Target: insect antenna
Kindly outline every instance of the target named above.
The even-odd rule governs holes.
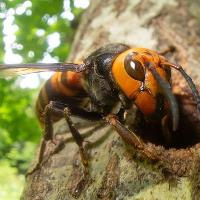
[[[192,93],[197,103],[197,107],[200,112],[200,96],[198,91],[194,83],[190,77],[184,70],[182,67],[182,66],[174,64],[168,63],[163,63],[160,65],[164,65],[167,66],[165,65],[172,67],[180,72],[184,78],[187,82],[192,91]]]
[[[158,73],[155,68],[152,64],[153,63],[147,63],[146,65],[147,67],[151,72],[153,76],[156,80],[163,91],[164,94],[168,101],[170,105],[170,108],[172,116],[173,131],[176,131],[178,127],[179,119],[179,111],[177,102],[174,95],[173,94],[171,90],[171,87],[169,83],[162,79]]]

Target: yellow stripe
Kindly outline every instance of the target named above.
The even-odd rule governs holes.
[[[75,96],[78,92],[77,90],[73,90],[68,87],[66,86],[68,85],[63,85],[61,78],[62,74],[62,72],[59,72],[55,73],[51,79],[51,83],[53,88],[59,93],[66,96]],[[67,73],[66,74],[67,76]]]

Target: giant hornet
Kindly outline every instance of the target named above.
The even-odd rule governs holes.
[[[117,43],[118,44],[110,44],[104,47],[98,49],[91,54],[79,64],[72,63],[32,64],[4,64],[0,65],[0,73],[13,74],[25,74],[34,72],[51,71],[57,72],[45,83],[40,92],[36,104],[36,113],[40,122],[44,127],[44,136],[42,141],[37,165],[34,170],[41,166],[47,142],[50,141],[54,142],[52,122],[55,122],[62,117],[65,118],[73,137],[79,148],[83,165],[87,168],[88,161],[83,138],[75,126],[71,117],[71,115],[94,121],[104,120],[112,126],[122,138],[126,142],[131,144],[137,149],[141,150],[146,156],[152,157],[150,152],[144,148],[144,141],[126,127],[123,119],[124,113],[135,105],[147,122],[157,122],[162,125],[163,134],[166,140],[170,140],[171,132],[176,131],[179,124],[179,112],[177,102],[171,88],[171,68],[178,70],[187,82],[197,103],[198,110],[200,110],[200,96],[192,80],[186,73],[180,65],[172,64],[163,56],[152,50],[144,48],[132,48],[126,45]]]

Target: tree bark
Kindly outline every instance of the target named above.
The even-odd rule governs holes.
[[[185,82],[178,72],[173,72],[172,78],[174,87],[173,89],[176,94],[180,95],[180,102],[185,105],[182,106],[183,114],[187,116],[187,122],[192,124],[193,129],[187,133],[193,137],[193,131],[197,134],[196,139],[183,148],[165,148],[161,145],[156,145],[146,141],[146,148],[158,155],[161,159],[155,162],[148,159],[130,145],[125,144],[115,131],[113,131],[109,125],[102,125],[101,129],[95,130],[92,134],[88,133],[88,129],[93,129],[94,125],[89,128],[84,128],[80,130],[89,142],[90,158],[90,176],[84,176],[78,148],[70,137],[70,134],[66,134],[67,139],[64,148],[56,154],[52,155],[42,168],[31,175],[27,177],[25,187],[21,199],[41,200],[90,199],[143,199],[147,200],[154,199],[200,199],[200,146],[198,133],[200,133],[200,118],[191,98],[191,94],[188,89]],[[160,1],[150,0],[123,0],[119,1],[115,0],[96,0],[91,2],[90,6],[85,13],[76,35],[69,60],[72,61],[84,58],[94,50],[108,43],[113,43],[118,42],[127,44],[131,46],[139,46],[154,49],[158,51],[162,51],[170,46],[175,46],[176,52],[169,54],[169,60],[181,64],[199,87],[200,81],[200,1],[190,0],[164,0]],[[55,125],[55,134],[59,137],[66,137],[63,130],[66,124],[62,121]],[[185,127],[184,122],[180,126]]]

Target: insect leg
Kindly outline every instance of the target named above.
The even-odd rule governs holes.
[[[118,120],[116,115],[113,115],[111,114],[106,117],[106,121],[113,127],[122,138],[125,142],[133,146],[140,151],[145,155],[152,160],[159,160],[158,156],[157,156],[152,152],[145,148],[145,145],[143,141],[135,134],[128,129]]]
[[[84,141],[84,140],[79,132],[76,128],[73,122],[72,122],[70,110],[67,106],[64,110],[64,115],[65,119],[68,124],[70,131],[76,143],[79,147],[79,149],[81,157],[82,162],[86,170],[87,172],[88,170],[88,157],[87,152],[85,148],[83,143]]]
[[[165,140],[169,145],[172,140],[172,135],[169,129],[169,115],[166,115],[162,118],[161,122],[162,132]]]
[[[56,145],[55,148],[55,149],[57,152],[62,145],[62,142],[58,142],[60,143],[56,144],[53,138],[53,128],[52,119],[52,114],[62,115],[63,117],[63,110],[58,107],[57,102],[55,102],[51,101],[48,105],[46,105],[44,112],[44,135],[41,142],[39,153],[38,160],[36,164],[31,171],[27,172],[26,176],[31,174],[37,170],[41,167],[44,160],[44,155],[46,148],[48,142],[51,141]]]
[[[59,104],[59,102],[52,101],[45,107],[44,114],[44,134],[41,145],[41,149],[40,149],[38,162],[41,163],[43,161],[43,157],[46,145],[48,141],[50,141],[56,145],[60,145],[58,144],[60,143],[56,144],[57,143],[54,139],[53,133],[53,129],[52,116],[55,115],[60,116],[58,115],[63,116],[63,108],[62,104]]]
[[[172,53],[177,49],[173,46],[168,46],[168,47],[164,49],[160,52],[159,53],[160,55],[164,56],[168,53]]]

